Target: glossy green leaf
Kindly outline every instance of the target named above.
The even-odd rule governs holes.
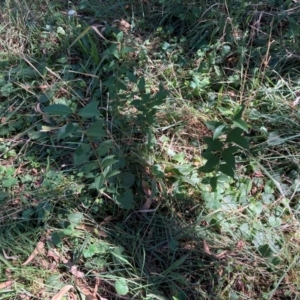
[[[228,148],[224,149],[225,152],[229,154],[230,152],[230,154],[234,154],[240,151],[240,148],[236,146],[229,146]]]
[[[204,166],[200,167],[199,170],[201,172],[207,173],[212,172],[215,168],[220,162],[220,159],[216,156],[212,154],[210,154],[209,158]]]
[[[216,121],[208,121],[206,122],[205,123],[205,124],[208,128],[209,129],[213,131],[218,127],[222,125],[223,125],[223,123]]]
[[[241,147],[245,149],[249,149],[249,144],[247,140],[242,136],[243,130],[239,128],[235,128],[229,132],[226,139],[226,142],[232,142]]]
[[[197,170],[200,172],[206,173],[210,173],[214,171],[215,171],[216,168],[214,167],[209,167],[205,165],[201,167]]]
[[[95,189],[99,190],[104,187],[105,180],[105,176],[104,178],[103,174],[100,174],[100,175],[96,177],[94,183],[89,187],[91,188],[95,188]]]
[[[137,79],[135,75],[131,72],[127,71],[129,72],[126,72],[126,74],[129,80],[133,83],[137,83]]]
[[[220,165],[219,171],[226,175],[230,176],[230,177],[234,178],[234,171],[230,166],[226,164],[221,164],[223,165]]]
[[[240,128],[244,131],[247,132],[248,130],[248,126],[247,124],[244,120],[240,119],[236,119],[238,120],[233,120],[234,125],[235,125]]]
[[[208,145],[208,148],[205,150],[212,151],[220,151],[223,147],[224,145],[225,144],[218,139],[214,139],[210,137],[203,137],[204,142]]]
[[[220,136],[222,135],[225,127],[225,125],[222,125],[218,126],[215,130],[213,135],[213,139],[215,140]]]
[[[139,81],[137,85],[140,92],[146,91],[145,90],[145,79],[143,76]]]
[[[212,188],[212,191],[215,192],[217,188],[217,183],[218,177],[214,176],[215,177],[211,177],[210,180],[210,184]]]
[[[105,178],[110,178],[115,176],[121,173],[120,172],[119,170],[111,170],[106,174]]]
[[[232,120],[238,120],[242,119],[243,112],[245,107],[246,106],[243,105],[236,107],[234,114],[232,118]]]
[[[50,115],[66,116],[72,114],[73,112],[70,107],[66,106],[68,105],[58,104],[52,104],[54,105],[50,105],[44,108],[44,112]]]
[[[233,154],[232,155],[232,150],[229,148],[227,148],[222,151],[221,155],[225,163],[233,169],[235,169],[235,158]]]

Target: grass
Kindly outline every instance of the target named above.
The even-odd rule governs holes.
[[[297,145],[299,138],[299,22],[300,5],[292,1],[263,1],[251,3],[243,1],[147,1],[76,1],[65,3],[58,1],[40,1],[22,2],[13,0],[4,2],[0,10],[0,123],[0,202],[0,299],[7,299],[244,299],[300,299],[299,266],[299,154]],[[229,139],[231,130],[237,134]],[[73,9],[77,15],[68,14]]]

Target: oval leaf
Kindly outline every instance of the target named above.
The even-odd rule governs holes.
[[[219,171],[226,175],[230,176],[230,177],[234,178],[234,171],[230,166],[226,164],[222,164],[219,169]]]
[[[68,123],[66,124],[60,128],[58,132],[57,137],[58,140],[63,139],[67,137],[73,133],[76,129],[77,127],[72,123]]]
[[[122,296],[126,295],[129,291],[127,283],[125,279],[123,278],[118,279],[115,283],[115,288],[118,295],[122,295]]]
[[[236,126],[240,128],[246,132],[248,131],[248,126],[246,122],[241,119],[236,119],[238,120],[233,120],[233,122]]]
[[[0,201],[5,199],[5,198],[9,197],[9,193],[2,191],[0,191]]]
[[[119,161],[113,157],[115,156],[113,155],[112,155],[105,157],[101,162],[101,166],[103,169],[107,167],[107,166],[111,166],[117,162]]]
[[[232,142],[245,149],[249,149],[249,144],[247,140],[242,136],[243,130],[239,128],[235,128],[229,132],[226,139],[226,142]]]
[[[270,257],[274,254],[273,253],[269,245],[268,244],[264,244],[264,245],[259,246],[258,250],[261,256],[267,258],[265,257]]]
[[[225,127],[225,125],[221,125],[217,127],[214,132],[213,138],[214,140],[216,139],[222,134]]]
[[[67,106],[62,104],[54,104],[47,106],[44,110],[44,112],[50,115],[52,115],[65,116],[73,113],[73,112],[70,107]]]
[[[93,257],[94,255],[98,253],[98,249],[96,244],[90,244],[92,245],[88,245],[90,246],[82,251],[84,257],[87,258]]]
[[[225,163],[231,167],[233,169],[235,169],[235,158],[230,148],[227,148],[222,151],[221,155]]]
[[[217,121],[208,121],[206,122],[205,123],[205,124],[208,128],[209,129],[213,131],[218,127],[221,125],[222,125],[222,123]]]
[[[73,225],[77,225],[82,221],[84,217],[82,213],[76,212],[78,213],[73,213],[68,215],[68,219]]]
[[[268,137],[267,142],[268,145],[270,146],[274,146],[279,145],[285,143],[286,140],[280,137],[278,133],[276,132],[271,132]]]
[[[214,176],[215,177],[211,177],[210,180],[210,184],[212,188],[212,191],[215,192],[217,188],[217,183],[218,177]]]
[[[243,117],[242,116],[245,106],[243,105],[241,106],[236,107],[233,118],[231,119],[235,120],[239,120]]]
[[[83,108],[82,108],[78,111],[78,115],[82,117],[83,118],[90,118],[95,117],[99,115],[98,104],[99,103],[95,101],[88,104],[88,105]]]
[[[200,172],[209,173],[213,171],[218,164],[219,164],[220,160],[218,157],[213,154],[210,153],[208,156],[206,156],[207,161],[205,165],[199,168],[199,170]]]
[[[98,120],[91,125],[86,132],[87,136],[93,138],[93,137],[98,138],[105,137],[106,135],[106,133],[103,127],[104,123],[104,120],[102,119],[100,120]]]
[[[254,202],[249,205],[249,209],[257,216],[259,216],[263,210],[263,204],[260,202]]]
[[[121,208],[127,209],[131,209],[133,204],[133,194],[131,190],[129,189],[128,189],[121,195],[117,196],[117,202]]]
[[[73,288],[73,286],[71,285],[67,285],[63,287],[62,287],[58,293],[53,296],[51,300],[58,300],[62,299],[69,290]]]

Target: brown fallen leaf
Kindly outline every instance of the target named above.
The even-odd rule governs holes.
[[[83,295],[85,295],[85,298],[88,300],[98,300],[97,296],[96,296],[93,294],[89,285],[86,281],[81,279],[78,279],[74,282],[76,282],[76,286]]]
[[[50,269],[50,265],[52,264],[48,263],[50,262],[44,259],[40,260],[39,261],[39,266],[40,266],[44,269],[48,269],[46,270]]]
[[[86,275],[85,274],[77,269],[78,267],[76,265],[72,265],[70,268],[70,270],[69,270],[71,274],[75,276],[77,278],[82,278]]]
[[[293,103],[292,104],[292,108],[293,108],[298,105],[299,101],[300,101],[300,97],[297,97]]]
[[[2,252],[3,250],[3,257],[4,255],[5,259],[10,260],[16,260],[19,258],[16,256],[8,256],[3,248]]]
[[[102,226],[110,222],[113,218],[112,216],[107,216],[107,218],[106,216],[102,222],[100,222],[100,226]]]
[[[85,274],[77,269],[78,268],[77,266],[73,264],[72,260],[64,258],[65,257],[62,257],[62,261],[66,266],[71,274],[75,276],[75,278],[82,278],[86,275]]]
[[[11,273],[13,273],[11,269],[7,268],[5,270],[5,275],[7,279],[12,280],[13,278],[13,274]]]
[[[236,244],[236,249],[240,251],[241,250],[242,250],[245,244],[244,241],[240,241],[242,240],[238,241],[237,246]]]
[[[3,289],[9,288],[13,283],[15,281],[10,280],[5,282],[0,283],[0,290]]]
[[[44,252],[45,248],[44,250],[45,243],[41,241],[39,242],[38,243],[36,247],[32,253],[29,257],[22,265],[24,266],[28,264],[34,259],[36,255],[40,253],[43,254],[44,254]]]
[[[30,300],[30,296],[26,294],[20,294],[18,295],[19,299],[24,300]]]
[[[54,261],[58,263],[60,259],[60,258],[58,254],[55,250],[56,249],[49,249],[47,253],[47,257],[49,257],[53,259]]]
[[[229,256],[232,252],[231,252],[227,250],[221,252],[217,254],[211,253],[209,246],[205,240],[203,240],[203,244],[204,252],[205,253],[217,259],[221,259],[225,257],[225,256]]]
[[[146,196],[146,200],[143,205],[141,209],[143,211],[149,210],[152,204],[152,200],[153,200],[151,196],[152,196],[152,193],[150,188],[147,182],[143,180],[142,181],[142,188]]]
[[[203,244],[204,252],[205,253],[209,255],[211,255],[210,249],[209,246],[205,240],[203,240]]]
[[[106,39],[103,35],[101,30],[99,31],[97,27],[103,27],[102,24],[95,24],[91,26],[91,27],[100,38],[104,40],[109,42],[110,41]],[[114,43],[116,42],[111,42]]]
[[[151,195],[151,190],[148,183],[146,181],[142,180],[142,188],[146,196],[146,197],[150,197]]]
[[[128,33],[128,31],[129,31],[131,27],[130,23],[129,23],[126,21],[122,19],[121,20],[119,24],[119,29],[123,31],[124,33]]]
[[[97,300],[97,292],[99,288],[100,284],[100,278],[98,277],[96,272],[92,271],[94,272],[92,273],[96,275],[95,278],[95,285],[93,293],[93,298],[94,296]]]
[[[217,254],[213,254],[212,256],[217,259],[221,259],[225,257],[225,256],[229,256],[231,253],[230,251],[226,250],[223,251]]]
[[[85,232],[89,232],[93,234],[95,234],[101,237],[107,237],[107,234],[102,230],[98,228],[92,226],[88,226],[83,224],[81,225],[76,226],[76,229],[81,229],[85,231]]]
[[[77,296],[74,292],[70,292],[69,295],[68,300],[77,300]]]
[[[69,290],[73,288],[73,286],[71,285],[67,285],[62,288],[60,290],[57,294],[53,296],[51,300],[60,300]]]
[[[129,23],[123,19],[119,20],[114,20],[113,23],[117,24],[119,30],[123,31],[126,35],[127,34],[131,27],[130,23]]]

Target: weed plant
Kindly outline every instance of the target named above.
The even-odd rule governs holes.
[[[298,1],[194,1],[176,0],[137,1],[133,0],[89,1],[31,1],[5,0],[0,9],[0,202],[0,299],[7,299],[211,299],[300,299],[299,264],[299,153],[299,64],[300,6]]]

